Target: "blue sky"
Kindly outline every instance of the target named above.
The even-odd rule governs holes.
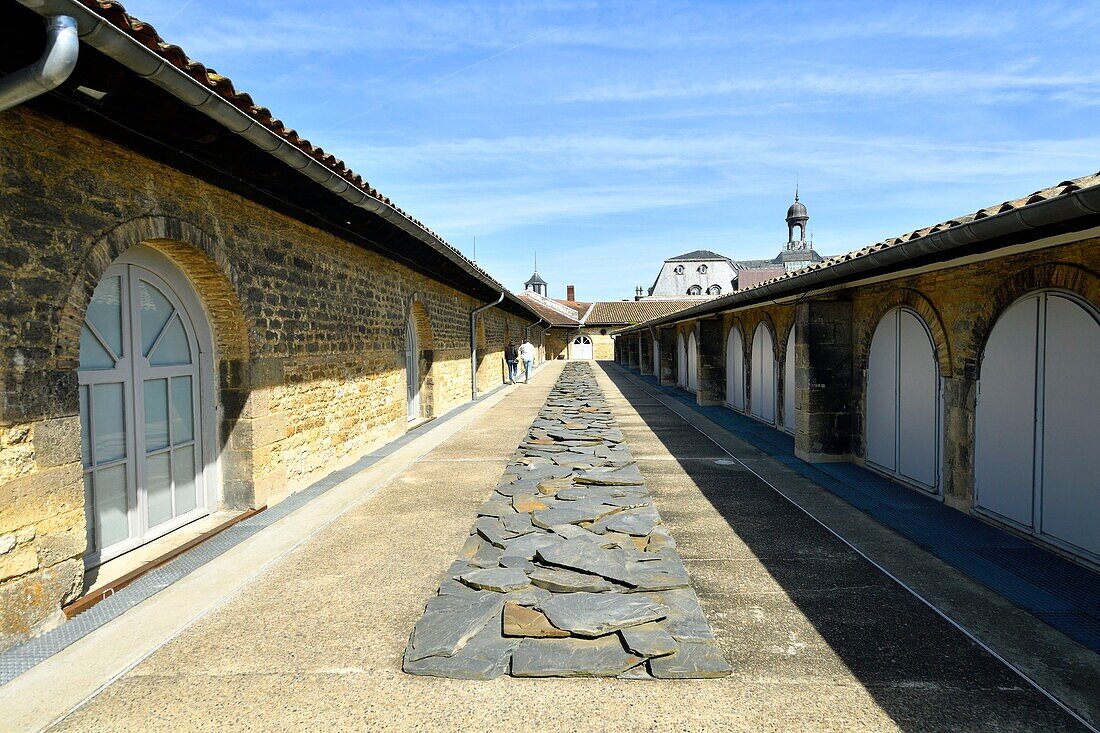
[[[703,247],[737,258],[774,257],[787,238],[783,218],[798,179],[818,251],[826,255],[847,251],[1100,169],[1100,16],[1085,3],[961,3],[523,2],[517,3],[216,0],[127,0],[128,10],[243,89],[310,140],[339,156],[374,185],[469,256],[476,235],[478,263],[516,291],[530,275],[534,253],[555,298],[572,282],[580,299],[631,298],[635,285],[650,286],[664,258]]]

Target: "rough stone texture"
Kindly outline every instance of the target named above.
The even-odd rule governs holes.
[[[675,654],[683,642],[711,642],[713,637],[672,540],[651,502],[645,484],[587,364],[568,363],[490,498],[482,504],[470,535],[414,630],[404,658],[406,673],[481,678],[498,674],[510,657],[513,676],[621,676],[628,679],[652,679],[650,672],[635,668],[647,658]],[[458,656],[481,618],[469,594],[494,592],[506,602],[493,623],[508,637],[562,637],[554,639],[525,638],[518,647],[487,641],[468,663],[432,662],[430,658]],[[719,676],[724,662],[712,659],[712,649],[699,647],[661,668],[664,675],[691,677],[691,664],[700,664],[700,677]],[[483,649],[505,656],[491,661]]]
[[[234,509],[273,503],[406,432],[404,325],[412,317],[419,337],[422,414],[436,416],[470,399],[469,311],[483,301],[369,251],[22,106],[5,113],[0,135],[0,352],[0,536],[37,529],[28,542],[37,558],[34,602],[4,607],[0,648],[15,642],[56,612],[80,580],[79,559],[85,551],[77,376],[80,326],[92,292],[106,268],[124,251],[140,243],[160,251],[189,280],[210,319],[215,345],[211,380],[222,419],[217,434],[204,437],[220,451],[217,503]],[[478,380],[481,391],[502,383],[501,354],[507,335],[521,336],[526,320],[494,307],[481,315]],[[22,547],[16,559],[1,560],[12,577],[0,581],[0,592],[23,579],[32,552]],[[58,584],[60,572],[74,573]]]

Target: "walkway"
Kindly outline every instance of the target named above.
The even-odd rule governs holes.
[[[1020,731],[1081,729],[1066,714],[721,450],[623,373],[596,371],[601,387],[679,551],[733,673],[722,680],[646,681],[500,678],[486,682],[411,676],[400,670],[409,633],[462,545],[487,488],[496,483],[561,371],[555,362],[376,491],[300,544],[58,723],[57,729],[78,731],[367,729],[374,730],[745,730]],[[59,655],[72,670],[94,666],[95,641],[104,628]],[[175,585],[157,595],[165,602],[186,600]],[[259,534],[283,532],[297,512]],[[17,703],[0,688],[0,708]],[[140,606],[111,624],[124,623]]]

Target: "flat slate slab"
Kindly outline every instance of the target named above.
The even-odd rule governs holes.
[[[413,630],[404,656],[404,670],[411,674],[483,680],[509,673],[518,677],[618,677],[624,679],[724,677],[730,671],[702,611],[674,542],[665,527],[588,364],[570,363],[565,368],[500,480],[480,508],[469,536]]]

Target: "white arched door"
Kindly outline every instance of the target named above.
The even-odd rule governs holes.
[[[419,353],[415,320],[410,312],[406,327],[406,343],[405,358],[407,389],[407,421],[414,421],[420,417]]]
[[[677,387],[686,388],[687,384],[687,359],[685,342],[682,333],[677,333],[677,373],[676,377]]]
[[[737,327],[732,327],[728,335],[726,347],[726,404],[734,409],[743,412],[745,408],[744,355],[743,340],[740,331]]]
[[[878,324],[872,339],[868,365],[866,408],[866,461],[880,470],[913,483],[929,491],[937,491],[939,484],[939,377],[934,345],[929,330],[919,315],[907,308],[897,308],[887,313]]]
[[[688,337],[686,347],[686,355],[687,369],[686,386],[687,390],[694,393],[698,391],[698,351],[696,338],[693,331]]]
[[[201,420],[200,351],[192,318],[203,316],[184,307],[179,294],[157,273],[136,264],[116,264],[109,268],[94,291],[80,336],[79,396],[88,536],[87,563],[96,564],[158,537],[208,512],[204,488]]]
[[[1097,312],[1072,297],[1056,292],[1039,292],[1017,301],[999,318],[990,335],[981,360],[975,426],[975,499],[978,507],[1025,530],[1047,538],[1077,554],[1100,559],[1100,453],[1096,450],[1100,439],[1100,385],[1097,381],[1097,366],[1100,362],[1100,325]]]
[[[796,361],[795,354],[795,328],[793,323],[789,330],[784,353],[784,378],[783,393],[784,415],[783,425],[786,432],[794,434],[795,428],[795,365]]]
[[[775,424],[775,386],[776,370],[774,350],[774,341],[771,331],[763,321],[757,326],[752,343],[750,382],[751,410],[752,415],[770,424]]]
[[[571,344],[571,358],[578,360],[588,360],[592,359],[592,342],[589,336],[580,335],[576,337]]]

